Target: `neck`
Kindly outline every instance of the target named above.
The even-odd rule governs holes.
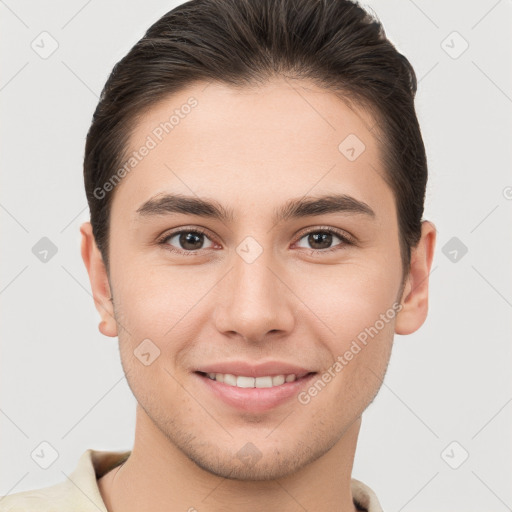
[[[125,463],[109,472],[97,481],[108,512],[133,512],[143,510],[150,512],[173,509],[194,512],[243,511],[252,512],[264,510],[294,511],[300,508],[307,510],[330,510],[338,512],[356,512],[351,493],[351,475],[361,418],[352,423],[335,445],[318,459],[297,471],[278,480],[245,481],[222,478],[199,467],[163,435],[141,408],[137,407],[136,435],[133,450]]]

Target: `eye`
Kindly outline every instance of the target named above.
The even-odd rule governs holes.
[[[303,233],[296,244],[299,247],[310,249],[311,254],[328,252],[342,249],[348,245],[354,245],[355,241],[352,236],[342,231],[327,227],[322,227]],[[203,249],[211,248],[215,245],[204,230],[197,228],[183,229],[166,234],[158,240],[158,244],[163,246],[170,251],[185,255],[195,255]],[[332,245],[337,238],[339,243]]]
[[[298,247],[310,248],[313,252],[323,252],[323,253],[340,249],[347,245],[354,245],[354,241],[350,235],[332,228],[318,228],[305,233],[299,238]],[[336,238],[342,242],[333,246],[331,245]],[[305,239],[305,243],[311,245],[301,245],[301,240]]]
[[[177,231],[166,235],[158,241],[158,243],[164,245],[172,251],[184,254],[195,254],[195,251],[213,247],[213,243],[207,236],[205,232],[197,228],[192,229],[188,229]],[[209,245],[205,245],[205,239],[209,241]]]

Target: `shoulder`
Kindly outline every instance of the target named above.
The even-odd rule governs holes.
[[[15,493],[0,497],[0,512],[107,512],[98,487],[97,478],[127,458],[130,452],[110,452],[88,449],[81,456],[75,469],[69,476],[65,474],[65,480],[47,487]]]
[[[352,478],[351,481],[351,490],[354,504],[359,508],[357,509],[366,512],[383,512],[381,505],[374,491],[368,486],[359,480]]]
[[[56,512],[65,511],[70,504],[70,490],[65,481],[57,484],[44,488],[20,492],[5,496],[0,497],[0,512]]]

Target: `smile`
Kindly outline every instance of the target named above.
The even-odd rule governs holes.
[[[237,410],[257,414],[267,412],[293,399],[305,388],[317,372],[311,372],[304,374],[290,374],[270,375],[254,377],[239,375],[196,371],[195,375],[199,378],[200,384],[208,395],[216,402],[221,403]]]
[[[206,376],[212,380],[223,383],[230,386],[235,386],[241,388],[269,388],[282,385],[285,383],[293,382],[299,378],[303,377],[305,375],[298,375],[294,374],[270,376],[251,377],[249,376],[238,375],[218,373],[207,373]]]

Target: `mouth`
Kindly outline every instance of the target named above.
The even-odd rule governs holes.
[[[302,379],[307,376],[315,373],[316,372],[311,372],[296,374],[288,374],[272,375],[255,377],[240,375],[235,375],[227,373],[209,373],[198,371],[197,373],[201,375],[217,382],[223,383],[229,386],[235,386],[239,388],[270,388],[279,386]]]
[[[256,377],[241,375],[196,371],[194,373],[199,380],[200,385],[204,387],[214,401],[219,401],[228,406],[245,412],[262,413],[273,409],[297,396],[300,391],[308,384],[317,372],[306,372],[295,374],[264,375]]]

